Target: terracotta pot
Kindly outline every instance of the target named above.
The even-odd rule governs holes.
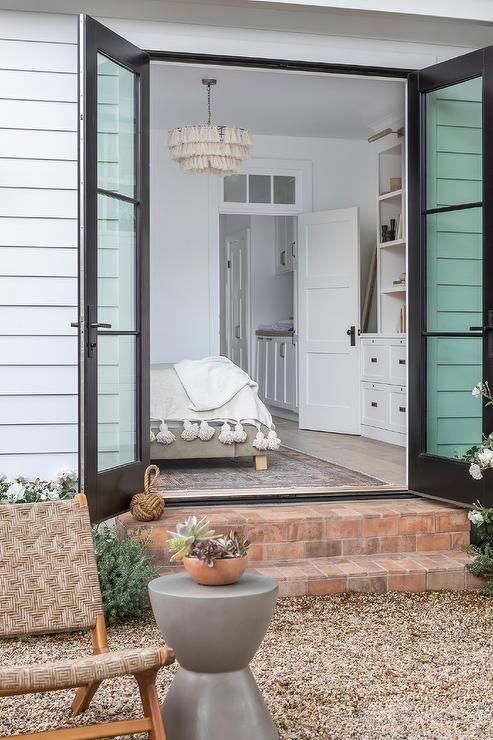
[[[183,560],[184,567],[188,573],[196,583],[208,586],[221,586],[235,583],[240,579],[246,568],[248,563],[248,555],[243,557],[215,559],[211,568],[207,563],[194,557],[185,557]]]

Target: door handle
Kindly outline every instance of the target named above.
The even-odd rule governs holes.
[[[93,322],[90,324],[90,328],[94,329],[103,328],[110,329],[112,328],[112,324],[108,323],[97,322]]]
[[[282,266],[286,266],[286,250],[282,250],[280,254],[280,262]]]
[[[281,359],[284,359],[285,357],[285,342],[281,342],[280,345],[280,355]]]
[[[234,331],[234,336],[236,339],[240,339],[241,338],[240,329],[240,325],[236,325]]]
[[[356,327],[354,326],[350,326],[346,333],[350,338],[350,346],[356,346]],[[357,333],[359,337],[362,330],[358,329]]]

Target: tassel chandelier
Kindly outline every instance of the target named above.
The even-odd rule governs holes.
[[[171,158],[179,163],[183,170],[190,173],[198,173],[218,175],[222,176],[237,173],[243,161],[249,157],[251,139],[248,130],[241,128],[222,125],[215,125],[211,123],[211,87],[218,82],[214,79],[202,79],[202,84],[207,86],[208,106],[208,123],[174,128],[168,132],[168,145]]]

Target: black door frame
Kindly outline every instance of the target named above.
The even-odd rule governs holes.
[[[151,62],[158,61],[195,65],[197,64],[228,67],[251,68],[280,71],[297,71],[402,80],[408,80],[414,69],[341,64],[254,57],[151,50],[145,50]],[[406,497],[413,495],[408,482],[407,490],[399,488],[382,491],[373,489],[343,493],[305,493],[267,494],[261,491],[247,495],[226,493],[222,496],[201,496],[200,501],[189,496],[168,501],[167,505],[176,506],[211,505],[240,504],[278,504],[296,501],[330,501],[359,498],[369,498]]]
[[[149,442],[148,411],[150,403],[149,388],[149,250],[149,63],[147,54],[89,16],[82,16],[80,26],[83,77],[79,107],[82,157],[80,164],[83,185],[81,192],[80,210],[82,232],[79,237],[83,267],[80,283],[79,320],[80,324],[79,341],[81,403],[79,413],[80,442],[79,447],[79,465],[92,519],[101,520],[127,509],[131,495],[142,487],[143,474],[149,459]],[[98,442],[97,337],[103,333],[91,327],[91,323],[97,320],[97,197],[100,192],[123,201],[134,203],[136,212],[136,318],[135,331],[105,330],[104,335],[132,335],[136,337],[136,389],[137,461],[98,473]],[[135,162],[136,190],[134,199],[98,189],[97,163],[97,57],[98,51],[135,74],[135,118],[139,123],[135,136]],[[96,342],[95,352],[89,352],[90,342]]]
[[[408,341],[410,358],[408,392],[413,401],[409,406],[409,488],[435,498],[466,504],[471,504],[479,498],[485,505],[492,502],[486,485],[487,477],[477,482],[470,477],[467,463],[426,453],[426,384],[427,380],[426,353],[427,336],[461,336],[460,332],[428,332],[426,302],[426,213],[459,210],[465,207],[483,207],[483,327],[487,324],[487,312],[493,308],[493,299],[488,299],[493,261],[491,252],[486,247],[493,239],[493,178],[490,174],[493,166],[493,143],[490,139],[493,128],[493,47],[487,47],[433,66],[410,75],[408,95],[408,184],[408,266],[409,274],[408,289],[416,296],[409,314]],[[483,188],[482,201],[428,211],[426,207],[425,114],[425,95],[429,92],[479,76],[483,77]],[[464,332],[462,336],[483,337],[483,379],[492,378],[492,359],[488,357],[487,332]],[[493,430],[493,408],[483,406],[483,433]]]

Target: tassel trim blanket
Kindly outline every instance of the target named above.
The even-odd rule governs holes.
[[[166,445],[172,444],[178,434],[185,441],[201,440],[206,442],[216,436],[221,443],[227,445],[244,443],[247,437],[243,424],[255,426],[258,430],[253,445],[258,450],[277,450],[280,445],[270,413],[258,396],[256,383],[243,371],[226,358],[215,357],[197,361],[184,361],[174,366],[164,365],[154,365],[151,369],[151,441]],[[266,435],[261,429],[262,425],[270,430]]]

